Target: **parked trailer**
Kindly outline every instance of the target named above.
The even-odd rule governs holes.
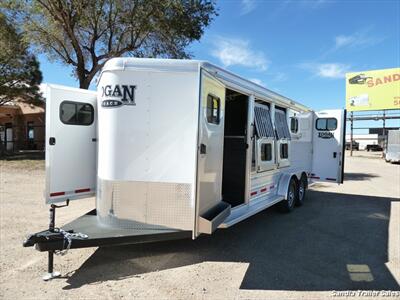
[[[396,163],[400,163],[400,130],[389,130],[388,132],[387,149],[386,147],[385,158],[386,162]]]
[[[53,256],[55,252],[75,248],[140,243],[181,238],[196,238],[202,234],[211,234],[218,228],[227,228],[279,202],[282,210],[289,212],[297,205],[303,205],[308,184],[315,181],[343,183],[343,173],[346,118],[344,110],[329,110],[315,112],[303,105],[207,62],[190,60],[115,58],[107,62],[100,75],[96,92],[48,84],[45,89],[46,105],[46,203],[50,205],[51,218],[49,229],[32,235],[24,242],[24,246],[35,246],[40,251],[49,251],[48,280],[60,274],[53,272]],[[55,228],[55,209],[60,206],[55,203],[74,201],[96,195],[96,209],[60,228]]]

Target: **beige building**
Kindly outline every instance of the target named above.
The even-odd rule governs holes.
[[[9,104],[4,105],[0,107],[0,150],[7,152],[15,152],[21,150],[44,150],[45,128],[45,122],[44,103],[41,105],[36,105],[27,103],[20,101],[16,101]]]

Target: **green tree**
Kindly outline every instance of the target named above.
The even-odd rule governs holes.
[[[0,12],[0,106],[17,98],[28,101],[34,101],[40,99],[39,85],[42,80],[42,75],[39,69],[39,64],[34,55],[30,54],[28,50],[28,44],[24,42],[21,33],[18,33],[14,27],[7,21],[5,15]]]
[[[213,0],[92,0],[8,0],[8,13],[15,13],[16,18],[23,26],[27,36],[37,47],[40,52],[46,53],[49,58],[72,66],[81,88],[87,89],[95,76],[110,58],[128,55],[138,57],[188,58],[190,55],[185,48],[192,42],[201,38],[205,28],[209,25],[216,13],[215,5]]]

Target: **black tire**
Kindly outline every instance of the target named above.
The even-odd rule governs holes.
[[[297,183],[295,179],[293,177],[290,181],[288,189],[286,199],[288,200],[284,200],[280,202],[280,208],[282,212],[288,213],[292,211],[294,209],[296,201],[297,201],[298,192]]]
[[[308,184],[306,176],[303,175],[300,180],[298,184],[298,194],[296,204],[298,206],[302,206],[304,203],[306,195],[307,186]]]

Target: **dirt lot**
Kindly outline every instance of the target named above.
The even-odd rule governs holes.
[[[370,291],[400,290],[400,200],[400,165],[390,165],[372,155],[346,158],[346,183],[340,186],[329,184],[315,184],[309,192],[306,204],[290,214],[282,214],[271,208],[229,229],[217,231],[213,236],[204,236],[195,241],[185,240],[154,244],[73,250],[63,257],[56,257],[55,268],[64,276],[51,282],[42,282],[41,277],[46,271],[47,255],[30,248],[23,248],[21,244],[25,235],[46,228],[48,220],[48,207],[43,203],[44,161],[0,161],[1,257],[0,297],[6,299],[32,299],[95,298],[100,299],[123,298],[196,298],[266,298],[281,299],[296,298],[313,299],[360,295],[359,290],[365,290],[362,300],[374,295]],[[69,208],[57,210],[57,224],[61,225],[94,208],[94,198],[72,203]],[[381,292],[380,296],[388,295]]]

